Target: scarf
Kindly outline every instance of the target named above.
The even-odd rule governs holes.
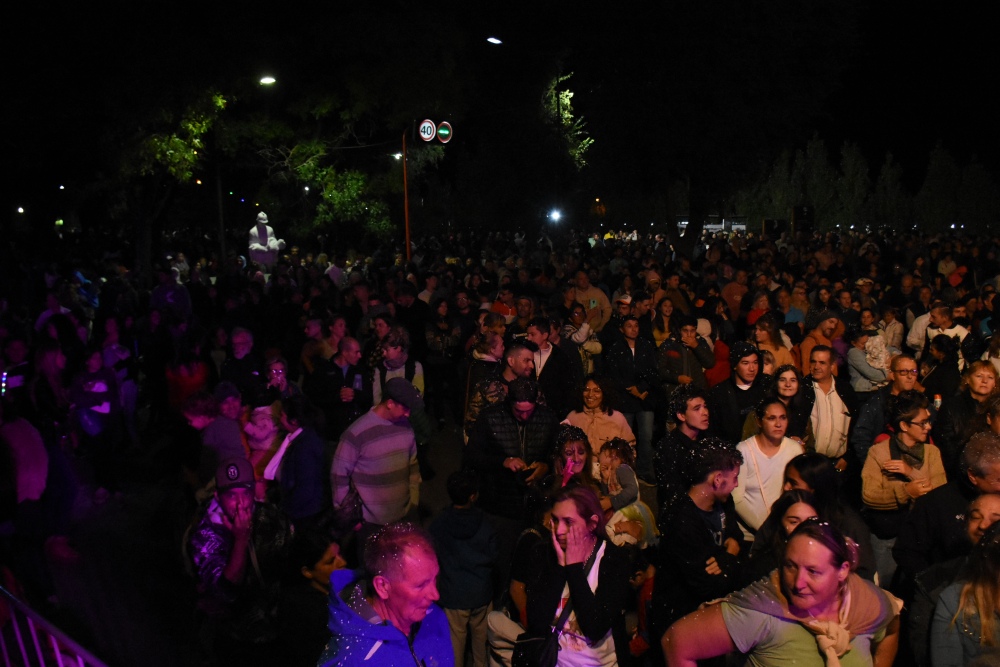
[[[849,575],[843,590],[843,596],[837,621],[824,621],[796,616],[790,610],[788,601],[781,589],[779,572],[775,569],[767,579],[762,579],[731,595],[725,601],[733,606],[754,611],[798,623],[814,635],[819,652],[824,658],[827,667],[841,667],[839,658],[851,649],[851,638],[861,635],[872,634],[885,627],[899,612],[903,604],[898,598],[853,574]]]
[[[909,447],[899,441],[898,435],[893,435],[889,441],[889,446],[890,456],[892,460],[902,460],[914,469],[920,469],[924,462],[924,443],[919,442]]]

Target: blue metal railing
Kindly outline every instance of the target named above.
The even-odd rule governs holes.
[[[8,622],[0,626],[0,653],[6,667],[46,667],[50,666],[67,667],[74,665],[78,667],[106,667],[105,663],[98,659],[85,649],[0,585],[0,608],[5,606],[9,614]]]

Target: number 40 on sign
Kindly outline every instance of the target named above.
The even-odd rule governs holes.
[[[429,119],[425,119],[421,123],[418,130],[421,139],[425,141],[431,141],[436,137],[442,143],[448,143],[452,137],[452,126],[447,122],[443,122],[437,125]]]

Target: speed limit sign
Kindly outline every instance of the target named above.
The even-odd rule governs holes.
[[[437,131],[436,125],[433,121],[425,119],[421,123],[418,131],[421,139],[425,141],[431,141],[435,138]]]

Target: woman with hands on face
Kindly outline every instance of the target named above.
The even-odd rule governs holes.
[[[624,610],[629,592],[630,563],[627,552],[604,539],[605,531],[603,513],[597,496],[589,487],[566,487],[555,496],[551,514],[551,547],[542,544],[536,553],[538,564],[534,580],[526,583],[528,632],[539,634],[547,631],[556,624],[567,603],[572,605],[571,612],[559,632],[559,657],[557,665],[596,664],[608,666],[628,663],[628,639],[625,633]]]

